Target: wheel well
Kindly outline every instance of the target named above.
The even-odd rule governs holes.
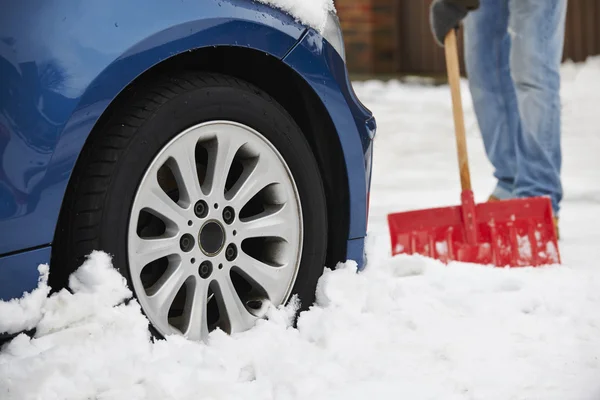
[[[167,71],[186,70],[193,69],[226,74],[246,81],[262,89],[279,102],[290,114],[304,133],[317,160],[324,182],[329,221],[328,246],[326,265],[332,269],[339,261],[345,261],[349,226],[349,190],[345,163],[338,135],[329,115],[321,101],[307,83],[277,58],[253,49],[233,47],[212,47],[184,53],[172,57],[146,71],[125,88],[112,102],[96,124],[90,137],[108,121],[113,113],[121,108],[121,104],[126,103],[140,85],[144,85],[151,81],[158,75]]]

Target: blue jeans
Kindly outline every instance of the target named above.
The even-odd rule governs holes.
[[[556,216],[563,193],[560,176],[561,166],[561,135],[560,66],[562,57],[567,0],[481,0],[480,8],[470,13],[464,21],[465,47],[465,61],[474,108],[488,157],[495,170],[494,175],[498,182],[492,194],[501,199],[537,196],[550,196]]]

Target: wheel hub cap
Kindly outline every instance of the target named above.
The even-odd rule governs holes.
[[[263,318],[271,305],[277,307],[289,299],[297,276],[303,245],[303,220],[299,196],[293,177],[281,155],[260,133],[244,125],[228,121],[213,121],[192,127],[174,137],[152,160],[139,184],[131,210],[128,238],[128,265],[134,292],[147,318],[161,335],[181,334],[192,340],[203,340],[213,330],[219,328],[228,333],[240,332],[251,328],[259,318]]]
[[[225,242],[225,232],[222,225],[218,221],[212,220],[204,224],[201,229],[199,235],[199,245],[202,252],[208,256],[215,256],[223,249]]]

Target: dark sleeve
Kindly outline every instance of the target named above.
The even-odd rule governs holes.
[[[449,3],[462,7],[466,8],[468,10],[474,10],[478,8],[479,8],[480,2],[479,0],[444,0],[448,3]]]

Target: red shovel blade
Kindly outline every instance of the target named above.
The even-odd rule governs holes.
[[[509,200],[468,205],[468,195],[461,206],[456,206],[396,213],[388,215],[388,223],[391,236],[392,254],[419,254],[446,262],[453,261],[495,265],[501,267],[536,266],[561,263],[550,199],[543,197]],[[469,213],[469,209],[474,211],[472,228],[462,219]]]

